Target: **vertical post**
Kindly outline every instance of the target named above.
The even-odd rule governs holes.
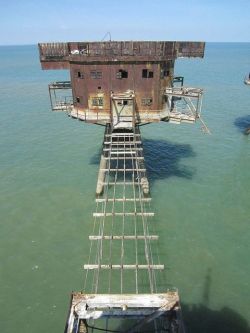
[[[51,93],[51,88],[49,84],[49,93],[50,101],[51,109],[53,112],[53,107]]]
[[[132,116],[133,126],[133,131],[135,129],[135,125],[136,121],[135,116],[135,96],[133,96],[133,100],[132,98],[133,104]]]

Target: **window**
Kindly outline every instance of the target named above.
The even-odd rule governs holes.
[[[153,71],[149,71],[148,69],[143,69],[142,72],[142,78],[153,78]]]
[[[84,73],[78,70],[76,70],[75,73],[75,77],[83,79],[84,77]]]
[[[119,106],[123,106],[132,105],[133,104],[132,100],[121,100],[117,102],[118,107]]]
[[[148,74],[148,78],[153,78],[153,71],[149,71]]]
[[[76,103],[80,103],[80,97],[76,97],[75,99]]]
[[[141,101],[142,106],[148,106],[152,105],[153,99],[151,98],[142,98]]]
[[[170,75],[170,71],[169,70],[165,70],[164,73],[165,78],[166,77]]]
[[[103,98],[101,97],[95,97],[91,99],[91,103],[93,107],[102,107],[103,105]]]
[[[124,70],[120,69],[116,74],[116,78],[119,79],[128,78],[128,72]]]
[[[91,71],[90,74],[91,78],[94,79],[101,79],[102,77],[102,72],[100,71]]]
[[[163,70],[162,68],[161,73],[161,79],[165,79],[164,78],[169,76],[170,75],[170,71],[165,69]]]
[[[142,76],[143,78],[147,78],[148,72],[148,70],[147,69],[143,69],[142,72]]]

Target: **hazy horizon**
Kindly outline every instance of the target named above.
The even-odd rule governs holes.
[[[250,42],[250,22],[249,18],[250,6],[250,0],[219,0],[211,0],[207,2],[200,0],[181,0],[177,1],[167,0],[157,0],[153,1],[145,0],[137,3],[131,0],[120,2],[108,0],[104,3],[100,0],[85,1],[79,0],[72,2],[68,0],[60,0],[37,2],[30,0],[21,1],[11,0],[7,2],[0,0],[1,5],[1,14],[0,28],[3,32],[0,37],[0,45],[31,45],[41,41],[51,42],[56,41],[89,40],[101,40],[108,31],[112,34],[112,40],[145,40],[145,35],[147,40],[166,40],[220,42]]]

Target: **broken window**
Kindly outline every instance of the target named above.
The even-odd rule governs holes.
[[[92,106],[95,107],[102,107],[104,103],[103,102],[103,97],[95,97],[91,99]]]
[[[143,69],[142,72],[142,78],[153,78],[153,71],[151,71],[147,69]]]
[[[128,78],[128,72],[124,70],[120,69],[116,74],[116,78],[119,79]]]
[[[131,106],[133,103],[133,101],[131,100],[119,100],[118,102],[117,100],[117,105],[122,106],[127,106],[127,105]]]
[[[101,79],[102,77],[102,72],[100,71],[91,71],[90,74],[91,78],[94,79]]]
[[[151,98],[142,98],[141,101],[142,106],[148,106],[152,105],[153,99]]]
[[[75,73],[75,75],[78,79],[79,78],[83,79],[84,77],[84,73],[80,71],[77,70]]]
[[[148,78],[153,78],[153,71],[149,71],[148,74]]]
[[[80,97],[76,97],[75,99],[76,103],[80,103]]]

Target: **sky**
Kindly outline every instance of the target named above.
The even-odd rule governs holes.
[[[123,0],[0,0],[0,45],[35,44],[39,42],[80,41],[97,41],[102,40],[106,33],[110,32],[112,40],[181,40],[215,42],[250,42],[250,0]]]

